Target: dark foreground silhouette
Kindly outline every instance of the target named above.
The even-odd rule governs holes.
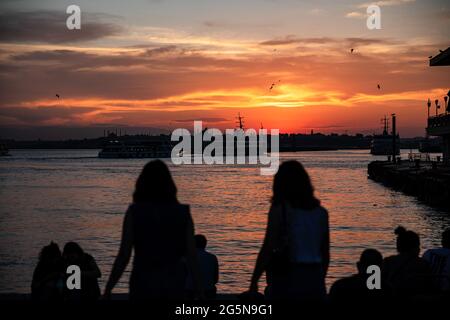
[[[195,243],[197,251],[197,256],[200,270],[201,278],[205,296],[208,299],[215,299],[217,292],[216,284],[218,283],[219,279],[219,266],[217,257],[211,253],[206,250],[207,242],[207,238],[203,235],[195,235]],[[194,289],[192,276],[193,275],[189,274],[186,285],[187,295],[189,297],[194,297]]]
[[[42,249],[39,257],[39,261],[33,273],[32,288],[32,299],[36,301],[47,301],[51,300],[70,301],[94,301],[98,299],[100,295],[100,290],[98,280],[101,276],[100,270],[92,256],[84,252],[80,245],[74,242],[68,242],[64,247],[63,254],[56,243],[52,242]],[[81,272],[80,282],[81,290],[69,290],[65,284],[69,275],[65,272],[70,265],[75,265],[79,267]]]
[[[125,215],[119,252],[117,256],[110,276],[105,289],[105,298],[109,298],[111,292],[123,273],[134,249],[134,258],[129,287],[130,300],[139,300],[152,298],[175,299],[181,299],[185,297],[185,286],[188,268],[191,272],[195,296],[203,297],[194,238],[194,224],[188,206],[179,203],[176,196],[177,190],[168,168],[161,160],[150,162],[145,166],[137,180],[133,200]]]
[[[356,265],[357,267],[358,273],[354,275],[338,280],[331,287],[329,295],[332,302],[341,302],[346,303],[349,301],[356,302],[354,301],[365,302],[379,302],[386,298],[388,294],[387,290],[381,281],[381,290],[372,290],[368,288],[367,283],[370,274],[366,273],[369,266],[376,266],[380,268],[382,267],[383,258],[381,253],[375,249],[365,249],[361,254],[360,258]]]
[[[258,280],[265,271],[268,286],[266,292],[267,296],[272,299],[298,299],[322,301],[326,299],[325,277],[327,273],[329,262],[329,237],[328,212],[320,206],[320,202],[314,195],[314,190],[307,172],[298,161],[289,161],[282,164],[274,178],[272,204],[269,212],[266,233],[263,244],[258,256],[252,278],[249,291],[254,293],[258,292]]]
[[[314,190],[307,172],[298,161],[283,162],[273,180],[273,193],[264,240],[258,255],[248,291],[238,296],[242,300],[257,300],[268,299],[312,301],[321,303],[329,300],[340,303],[375,302],[408,299],[448,299],[450,295],[450,228],[442,234],[442,247],[428,250],[420,257],[420,236],[414,232],[401,227],[396,228],[398,254],[384,259],[376,249],[364,249],[357,264],[357,274],[338,280],[331,286],[330,295],[326,293],[325,280],[330,259],[330,243],[328,213],[314,195]],[[194,236],[194,225],[188,205],[180,204],[177,198],[177,189],[167,166],[162,161],[154,160],[145,166],[137,180],[133,198],[124,218],[120,248],[104,291],[104,298],[109,299],[113,289],[121,277],[133,253],[134,257],[129,286],[129,299],[134,300],[161,299],[215,299],[217,295],[216,286],[219,280],[219,265],[217,257],[206,250],[207,240],[203,235]],[[42,249],[33,275],[32,298],[38,301],[92,301],[98,299],[100,294],[98,283],[101,273],[93,257],[85,252],[76,242],[66,243],[62,254],[57,244],[52,242]],[[66,268],[70,265],[78,265],[81,270],[82,290],[68,290]],[[368,266],[376,266],[381,270],[380,289],[368,289]],[[267,284],[264,295],[258,292],[258,281],[265,272]]]

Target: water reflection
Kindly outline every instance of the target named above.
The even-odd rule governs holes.
[[[12,157],[0,161],[0,292],[28,292],[34,265],[40,248],[53,239],[61,244],[70,240],[76,241],[95,257],[104,274],[108,275],[119,244],[123,214],[131,198],[134,181],[146,160],[113,160],[97,159],[95,150],[70,151],[64,150],[12,150]],[[440,232],[450,225],[450,215],[430,208],[411,197],[388,189],[367,179],[366,168],[368,162],[373,158],[365,151],[306,152],[282,154],[282,159],[298,159],[309,171],[323,205],[330,211],[332,254],[328,284],[336,278],[355,272],[354,265],[363,248],[373,247],[387,255],[395,253],[394,227],[400,224],[419,233],[422,238],[423,249],[440,244]],[[257,253],[263,237],[271,193],[272,177],[260,176],[258,167],[214,166],[193,165],[185,167],[173,167],[168,161],[179,190],[179,200],[189,204],[196,223],[196,231],[205,234],[209,240],[209,249],[219,257],[221,276],[218,288],[219,292],[236,292],[244,290],[248,284]],[[128,273],[119,284],[117,291],[127,291]]]

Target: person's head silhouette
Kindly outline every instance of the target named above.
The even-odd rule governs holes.
[[[39,261],[45,263],[50,263],[61,258],[61,253],[60,249],[58,245],[52,241],[49,245],[43,247],[40,253],[39,257]]]
[[[292,207],[306,209],[312,209],[319,206],[320,202],[314,195],[314,189],[308,174],[300,162],[296,161],[286,161],[281,164],[274,178],[272,203],[276,205],[284,203],[289,203]]]
[[[445,248],[450,249],[450,228],[447,228],[442,234],[442,246]]]
[[[83,257],[84,256],[84,252],[80,245],[78,243],[74,242],[69,242],[65,244],[63,251],[63,258],[69,263],[77,264]]]
[[[205,236],[200,234],[196,235],[195,236],[195,244],[197,249],[205,249],[207,245],[207,240]]]
[[[400,226],[395,229],[395,233],[397,236],[396,246],[399,253],[406,253],[416,255],[418,256],[420,252],[420,238],[418,234],[410,230],[406,230],[404,227]]]
[[[136,182],[135,190],[133,196],[133,200],[135,203],[142,202],[165,203],[177,203],[177,189],[169,170],[166,164],[160,160],[153,160],[146,164]]]
[[[383,259],[382,255],[378,250],[374,249],[365,249],[362,253],[358,262],[357,263],[357,267],[359,274],[366,275],[367,273],[367,268],[372,265],[381,266]]]

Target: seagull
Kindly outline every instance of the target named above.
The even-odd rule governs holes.
[[[377,87],[380,91],[381,88],[380,83],[379,85],[378,83]]]
[[[272,84],[269,89],[270,90],[272,90],[274,88],[275,84],[276,83],[272,83]]]
[[[59,100],[60,96],[59,94],[58,94],[55,95]]]

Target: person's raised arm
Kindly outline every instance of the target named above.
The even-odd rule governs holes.
[[[268,217],[268,221],[264,241],[257,258],[251,281],[250,287],[250,291],[254,292],[258,292],[258,282],[263,273],[266,269],[270,261],[272,253],[276,246],[276,242],[279,237],[280,228],[281,206],[272,206],[269,212]]]
[[[132,214],[129,209],[125,215],[122,231],[122,237],[119,251],[114,263],[112,270],[105,289],[104,296],[109,297],[112,290],[122,275],[130,259],[132,251],[133,243],[133,231]]]

